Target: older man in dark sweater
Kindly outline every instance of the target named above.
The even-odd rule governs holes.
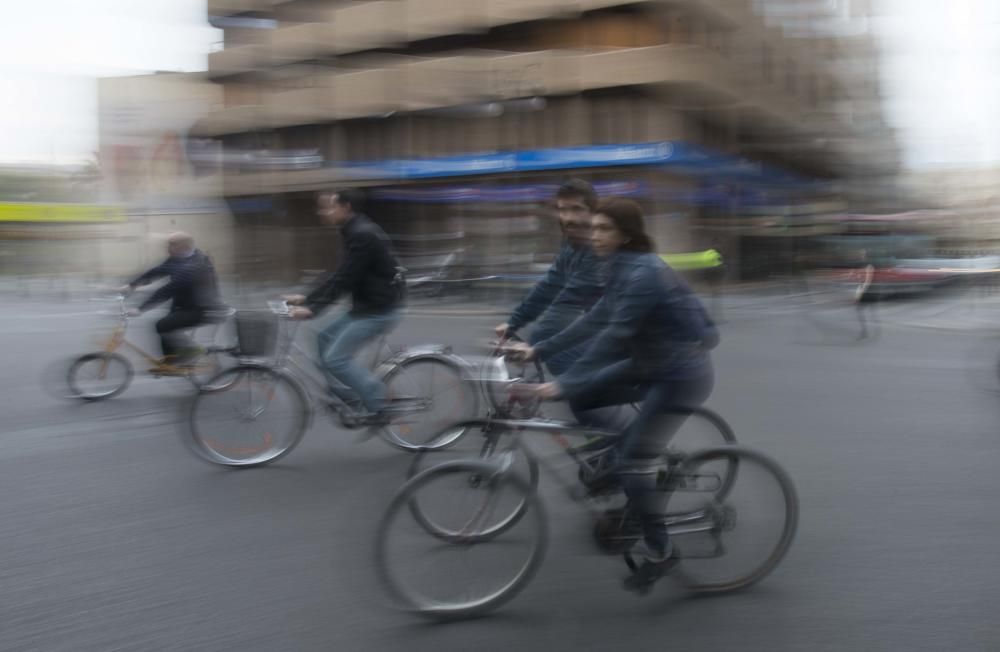
[[[130,311],[135,316],[169,300],[171,304],[169,313],[156,322],[156,331],[160,337],[165,362],[182,365],[193,356],[197,348],[194,342],[184,335],[183,331],[203,324],[206,320],[206,312],[220,305],[216,273],[210,258],[195,247],[193,236],[177,231],[169,236],[167,244],[168,258],[162,263],[140,275],[121,290],[128,292],[167,276],[170,280],[154,292],[136,309]]]

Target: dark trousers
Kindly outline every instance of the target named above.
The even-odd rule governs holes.
[[[178,355],[195,348],[196,344],[189,337],[184,334],[184,330],[196,327],[204,323],[204,311],[199,309],[175,309],[156,322],[156,331],[160,337],[162,351],[164,356]]]
[[[877,309],[878,297],[873,298],[864,298],[856,301],[856,311],[860,327],[859,339],[865,339],[871,336],[879,337],[879,323]],[[869,329],[869,321],[871,324],[871,333]]]
[[[700,406],[709,397],[714,384],[714,378],[710,368],[697,378],[674,380],[658,380],[641,377],[632,361],[628,360],[610,366],[597,373],[589,387],[594,388],[570,400],[574,412],[633,402],[641,403],[640,412],[627,427],[616,451],[616,466],[621,484],[642,525],[644,538],[649,549],[656,555],[669,554],[671,546],[664,517],[666,495],[656,487],[656,468],[651,468],[648,461],[657,457],[663,452],[672,436],[683,424],[689,415],[673,411],[679,408]]]

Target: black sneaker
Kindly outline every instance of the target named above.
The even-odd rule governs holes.
[[[643,563],[628,577],[624,579],[623,586],[626,590],[634,592],[640,595],[648,595],[656,581],[669,574],[679,561],[677,557],[671,556],[661,560],[644,559]]]
[[[379,412],[366,414],[359,417],[360,424],[361,423],[368,426],[381,426],[388,425],[391,421],[392,416],[390,412],[384,410]]]
[[[586,491],[589,495],[594,496],[615,492],[620,488],[619,477],[616,469],[610,466],[604,466],[591,470],[581,466],[578,476],[580,481],[586,489]]]

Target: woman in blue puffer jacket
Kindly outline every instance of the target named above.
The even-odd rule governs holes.
[[[647,550],[646,559],[636,574],[626,580],[626,588],[644,592],[675,563],[663,515],[663,493],[656,490],[655,472],[647,461],[659,456],[686,417],[673,411],[678,407],[695,407],[706,401],[712,391],[714,380],[709,350],[718,344],[719,333],[696,295],[654,251],[653,241],[645,231],[641,207],[631,200],[614,198],[601,205],[592,219],[592,242],[595,253],[609,259],[609,276],[605,296],[588,312],[563,331],[531,347],[520,346],[523,357],[544,359],[583,341],[591,341],[585,353],[557,381],[538,386],[537,391],[543,398],[568,400],[574,412],[630,402],[642,403],[638,416],[628,425],[616,456],[615,475],[639,514]]]

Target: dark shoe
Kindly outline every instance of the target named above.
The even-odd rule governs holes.
[[[616,492],[620,487],[618,474],[614,469],[601,472],[585,477],[581,477],[581,481],[586,489],[589,495],[594,496]]]
[[[661,560],[644,559],[643,563],[628,577],[623,581],[623,586],[626,590],[634,592],[640,595],[648,595],[656,581],[665,576],[676,566],[679,560],[675,557],[671,556]]]
[[[360,423],[367,426],[384,426],[390,424],[393,415],[387,410],[383,410],[379,412],[364,414],[358,417]]]

